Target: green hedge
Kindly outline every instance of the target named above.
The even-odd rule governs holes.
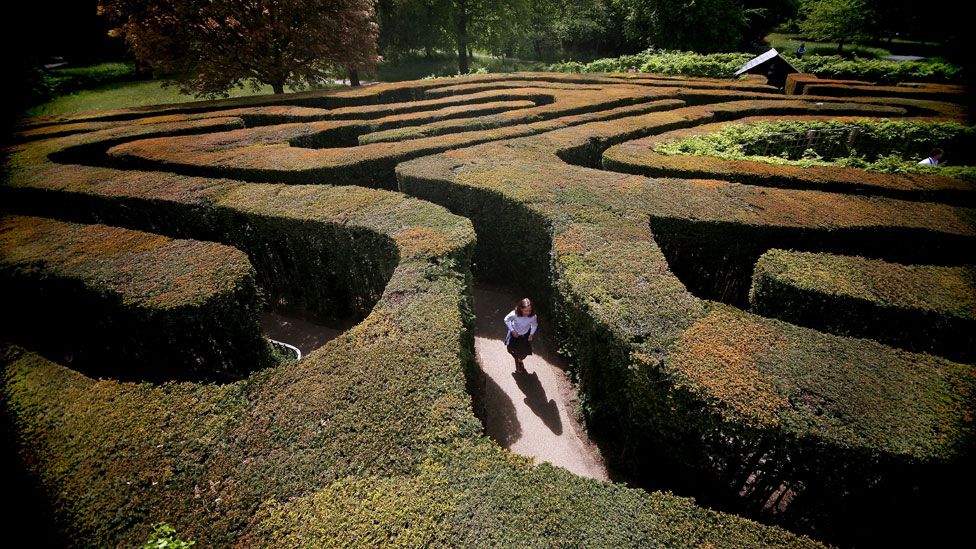
[[[781,163],[804,161],[794,165],[804,166],[833,165],[856,167],[870,171],[936,173],[936,169],[917,165],[936,145],[946,151],[945,160],[952,165],[967,165],[976,162],[976,127],[967,126],[954,122],[907,122],[887,120],[830,121],[816,120],[770,121],[747,124],[730,124],[715,132],[689,137],[681,140],[661,143],[654,149],[658,153],[716,157],[735,160],[753,160]],[[786,142],[769,139],[773,134],[811,132],[824,132],[811,148],[815,156],[798,150],[787,150]],[[848,134],[829,132],[856,128],[857,142],[850,155],[845,154],[837,158],[821,157],[819,153],[825,154],[830,150],[847,148]],[[900,156],[905,165],[879,164],[878,160],[887,159],[892,155]]]
[[[748,53],[727,53],[701,54],[692,52],[650,49],[638,54],[597,60],[589,63],[565,62],[551,65],[546,69],[555,72],[585,73],[627,72],[634,69],[641,72],[719,78],[729,78],[755,55]],[[812,73],[824,78],[867,80],[883,84],[895,84],[900,82],[917,81],[944,83],[963,82],[963,68],[948,63],[940,62],[901,62],[872,59],[850,59],[837,55],[807,55],[800,59],[785,55],[787,59],[801,72]]]
[[[239,131],[232,135],[218,134],[213,140],[182,136],[136,140],[116,145],[108,150],[109,163],[115,167],[165,171],[189,175],[218,178],[225,177],[255,182],[281,182],[297,184],[342,184],[395,189],[394,169],[399,162],[450,149],[535,134],[595,120],[610,120],[640,112],[655,111],[675,104],[673,100],[650,101],[640,105],[628,105],[648,98],[647,92],[631,89],[627,99],[607,99],[605,93],[582,94],[584,101],[574,100],[564,114],[561,102],[543,107],[541,116],[536,110],[525,110],[515,115],[469,119],[414,130],[410,128],[394,132],[395,142],[370,142],[354,148],[313,150],[288,146],[292,141],[302,142],[298,133],[309,130],[292,125],[264,127]],[[381,138],[389,138],[391,134],[381,134]],[[612,107],[607,110],[599,110],[601,106]]]
[[[906,265],[855,257],[776,250],[769,250],[756,264],[750,296],[751,308],[759,314],[837,334],[870,338],[914,351],[935,354],[966,362],[976,361],[976,272],[973,267],[944,267],[924,265]]]
[[[730,184],[717,184],[711,188],[669,181],[658,195],[660,203],[651,210],[650,226],[657,243],[668,258],[669,267],[695,295],[747,308],[753,267],[761,255],[772,248],[820,251],[880,258],[903,263],[965,264],[976,260],[971,250],[976,234],[971,226],[973,210],[928,203],[807,191],[797,191]],[[686,197],[674,198],[680,192],[688,193]]]
[[[178,378],[233,379],[276,362],[257,322],[261,304],[254,271],[245,255],[235,249],[211,243],[178,240],[101,225],[81,225],[31,217],[8,217],[0,222],[0,295],[8,307],[2,323],[5,336],[28,344],[58,358],[65,358],[88,375],[138,379],[164,380]]]
[[[469,266],[475,238],[470,224],[439,207],[394,193],[352,187],[257,185],[163,173],[121,171],[97,165],[98,133],[27,144],[13,151],[11,179],[3,194],[5,208],[47,212],[69,218],[94,217],[122,225],[227,242],[245,250],[270,296],[289,295],[327,313],[341,307],[370,313],[355,327],[301,361],[263,370],[241,381],[222,385],[191,383],[152,385],[93,379],[15,347],[3,347],[0,398],[15,428],[23,459],[45,489],[70,545],[140,545],[160,521],[201,545],[388,544],[443,546],[496,545],[500,546],[591,545],[610,541],[623,545],[705,545],[719,547],[817,546],[815,542],[778,529],[700,508],[688,500],[580,478],[568,472],[513,456],[482,436],[464,385],[475,382]],[[74,151],[85,165],[60,165],[49,160],[70,147],[89,147]],[[515,217],[525,211],[508,201]]]
[[[781,238],[837,247],[861,247],[917,260],[932,256],[956,263],[971,261],[974,220],[972,210],[883,199],[750,187],[713,181],[654,180],[565,165],[557,159],[592,158],[608,146],[671,125],[757,114],[766,108],[795,115],[801,107],[756,101],[734,106],[695,107],[608,122],[598,122],[498,144],[487,144],[406,162],[397,167],[401,189],[470,216],[482,240],[505,244],[479,248],[479,262],[500,270],[517,258],[539,257],[549,241],[548,281],[536,282],[543,266],[529,262],[518,280],[535,282],[530,291],[551,297],[547,325],[557,325],[581,392],[581,406],[607,457],[615,466],[660,485],[689,491],[712,502],[803,528],[826,528],[856,536],[896,515],[905,519],[941,500],[949,478],[969,478],[965,465],[971,457],[973,425],[969,413],[976,383],[972,368],[927,355],[913,355],[869,341],[839,337],[752,315],[692,296],[672,271],[682,266],[727,273],[737,246],[751,250],[733,279],[743,303],[756,258]],[[697,250],[715,244],[699,257],[690,254],[675,262],[673,249]],[[787,512],[769,510],[778,497],[794,498]],[[521,215],[493,215],[506,204],[521,205]],[[521,221],[517,240],[508,235],[509,219]],[[664,468],[666,480],[654,474]]]
[[[661,177],[706,178],[756,185],[886,196],[918,201],[925,200],[962,204],[972,204],[974,168],[966,165],[971,159],[969,149],[974,135],[971,128],[952,122],[934,122],[928,123],[854,119],[830,120],[826,117],[765,116],[747,118],[734,122],[713,123],[659,134],[613,147],[604,154],[604,166],[615,171]],[[785,132],[801,133],[810,130],[845,129],[855,127],[860,141],[846,153],[849,131],[829,134],[806,152],[783,148],[794,141],[767,140],[769,136]],[[928,167],[917,165],[918,157],[937,145],[944,146],[949,166]],[[832,150],[840,157],[820,157]]]
[[[416,348],[402,340],[397,346],[385,338],[383,353],[342,342],[333,359],[314,354],[300,371],[273,370],[261,380],[222,386],[181,384],[166,389],[104,381],[95,383],[55,364],[11,348],[3,349],[4,395],[21,427],[29,425],[35,437],[30,447],[42,456],[61,455],[61,472],[49,468],[48,486],[66,485],[55,498],[73,512],[71,540],[78,544],[140,544],[160,519],[172,524],[181,537],[205,545],[394,545],[439,547],[478,546],[592,546],[611,541],[621,546],[820,547],[816,542],[741,518],[704,509],[688,499],[580,478],[564,470],[512,455],[480,435],[478,423],[465,408],[467,400],[439,351],[419,368],[412,361],[376,362]],[[421,301],[427,306],[442,303],[447,295],[436,291]],[[254,422],[245,419],[273,412],[277,419]],[[68,424],[60,427],[43,413],[56,413]],[[115,478],[109,481],[98,476],[106,465]],[[206,452],[213,445],[221,446],[222,457]],[[86,498],[72,498],[73,490],[84,491]],[[316,434],[307,441],[291,437]],[[302,427],[295,434],[281,427]],[[427,312],[446,313],[437,306]]]

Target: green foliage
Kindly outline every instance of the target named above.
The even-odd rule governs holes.
[[[720,78],[729,78],[751,58],[754,54],[742,53],[723,53],[703,54],[686,51],[652,49],[637,54],[596,60],[588,63],[566,62],[549,65],[546,69],[555,72],[574,72],[579,73],[602,72],[627,72],[631,70],[642,72]],[[806,55],[801,59],[792,58],[791,52],[782,52],[796,68],[803,72],[811,72],[822,78],[855,79],[887,84],[912,81],[919,81],[943,83],[961,81],[963,77],[962,68],[945,62],[902,62],[868,59],[848,59],[841,56]]]
[[[116,224],[218,239],[246,250],[267,291],[317,305],[369,312],[360,324],[301,362],[269,368],[233,384],[137,384],[95,380],[21,350],[4,349],[0,396],[35,474],[41,478],[74,545],[130,545],[141,543],[159,512],[203,545],[283,546],[355,543],[448,546],[698,546],[733,547],[814,545],[785,532],[695,506],[688,500],[582,479],[547,465],[533,466],[483,438],[464,386],[475,385],[470,287],[474,226],[478,229],[477,269],[488,278],[518,278],[552,305],[552,323],[564,334],[583,393],[583,405],[623,450],[612,454],[628,466],[665,452],[701,477],[720,477],[734,497],[758,469],[764,475],[751,498],[760,507],[785,479],[804,483],[801,498],[830,502],[874,489],[882,493],[868,504],[917,483],[931,486],[930,470],[963,454],[971,429],[972,371],[955,364],[760,318],[694,297],[670,269],[740,261],[738,245],[765,247],[773,237],[828,241],[874,220],[885,220],[879,231],[915,230],[940,243],[951,229],[966,244],[973,239],[964,218],[927,213],[901,202],[805,194],[805,200],[830,197],[805,220],[792,208],[799,200],[783,190],[632,177],[569,166],[558,159],[596,158],[607,145],[725,115],[808,112],[801,101],[753,101],[739,111],[709,105],[568,127],[598,117],[590,112],[531,127],[532,138],[464,148],[456,136],[445,136],[421,158],[397,164],[400,189],[471,217],[471,223],[435,205],[394,193],[349,186],[256,184],[142,170],[135,185],[132,172],[91,163],[57,165],[132,139],[196,130],[241,128],[245,117],[160,127],[124,121],[92,134],[40,140],[18,147],[12,159],[16,204],[77,216],[84,212]],[[320,106],[342,98],[364,105],[393,97],[448,96],[505,85],[505,78],[474,77],[470,87],[425,83],[301,97]],[[388,143],[370,180],[388,184],[404,143]],[[154,112],[213,116],[207,111],[268,103],[244,100]],[[282,140],[282,130],[257,128],[266,141],[249,148],[259,150]],[[835,112],[895,112],[882,106],[840,105]],[[187,140],[218,149],[229,132]],[[531,133],[522,127],[488,132],[487,140]],[[682,262],[665,255],[667,245],[691,251]],[[345,181],[360,168],[342,164],[332,172]],[[532,75],[562,86],[584,78]],[[700,240],[721,250],[694,256]],[[371,115],[390,107],[369,105],[352,112]],[[749,89],[730,82],[718,94]],[[157,140],[141,152],[157,152],[167,140]],[[845,225],[828,216],[837,211],[847,214]],[[210,167],[200,156],[179,161]],[[290,116],[286,107],[263,120]]]
[[[90,373],[132,379],[233,379],[273,363],[271,352],[261,333],[258,318],[262,306],[253,269],[240,251],[208,242],[178,241],[145,233],[99,225],[80,225],[39,218],[17,216],[4,219],[0,226],[0,297],[18,314],[5,316],[0,323],[9,340],[27,342],[49,354],[69,356],[75,367]]]
[[[881,84],[893,84],[907,82],[960,83],[964,81],[963,67],[942,61],[927,62],[917,61],[907,61],[903,62],[874,59],[847,59],[840,56],[806,55],[801,60],[789,59],[800,72],[812,73],[823,78],[864,80]]]
[[[608,441],[603,450],[614,465],[638,475],[665,462],[676,477],[685,473],[699,482],[710,479],[761,508],[783,484],[804,487],[797,499],[825,513],[876,503],[879,497],[913,498],[916,483],[939,487],[940,475],[956,472],[937,464],[963,462],[971,426],[966,410],[975,381],[969,368],[932,357],[907,355],[879,344],[831,336],[752,315],[693,297],[673,274],[697,269],[719,274],[719,282],[729,284],[730,263],[743,265],[746,292],[756,258],[776,241],[816,246],[853,236],[868,220],[889,219],[892,233],[926,215],[910,209],[897,218],[887,209],[871,210],[875,198],[853,201],[824,192],[799,197],[785,191],[737,185],[623,177],[546,161],[545,152],[565,158],[569,149],[625,137],[631,128],[627,121],[561,130],[544,136],[419,159],[398,166],[400,185],[407,192],[444,205],[472,219],[479,236],[478,265],[489,278],[520,276],[536,296],[547,296],[571,358],[590,426]],[[662,115],[660,123],[693,122],[697,107]],[[821,217],[800,218],[795,203],[820,197],[824,203],[809,207]],[[646,116],[632,123],[651,134],[659,117]],[[913,249],[949,238],[944,232],[927,241],[896,243]],[[857,239],[862,247],[877,239],[877,232],[865,229]],[[905,209],[905,204],[889,200],[891,209]],[[519,267],[505,258],[526,258]],[[647,214],[654,245],[648,245]],[[548,264],[536,260],[549,249]],[[552,282],[537,274],[547,269]],[[877,386],[899,389],[878,393]],[[510,232],[525,235],[512,242]]]
[[[637,43],[643,46],[654,46],[667,49],[678,48],[707,53],[725,51],[733,51],[742,45],[746,23],[746,14],[743,2],[731,0],[700,0],[693,2],[681,0],[616,0],[625,10],[625,32]]]
[[[973,153],[976,142],[976,128],[952,122],[906,122],[894,120],[845,122],[833,121],[785,121],[724,125],[720,131],[659,144],[654,148],[655,152],[672,155],[709,156],[730,160],[745,160],[806,167],[815,166],[834,166],[849,167],[884,173],[913,173],[940,174],[976,181],[976,166],[969,166],[976,158]],[[947,151],[945,161],[968,165],[951,167],[918,165],[918,161],[926,157],[929,151],[937,146]],[[796,139],[810,131],[819,132],[813,149],[798,149],[791,147]],[[845,129],[856,128],[857,145],[850,149],[846,144],[851,134]],[[825,159],[818,151],[841,151],[844,155]],[[781,139],[779,134],[789,134],[788,139]]]
[[[588,63],[567,62],[550,65],[547,69],[554,72],[597,73],[634,71],[693,76],[727,77],[733,73],[752,57],[752,54],[738,53],[700,54],[684,51],[649,49],[637,54],[596,60]]]
[[[47,71],[47,80],[53,96],[65,95],[83,89],[92,88],[112,83],[127,81],[135,79],[137,75],[134,63],[128,62],[109,62],[89,66],[71,67],[59,67]]]
[[[976,270],[972,267],[949,267],[926,265],[907,265],[857,257],[778,250],[770,250],[757,261],[750,294],[750,302],[754,311],[764,315],[842,335],[871,338],[897,347],[944,356],[971,363],[976,357]]]
[[[800,24],[800,30],[805,36],[814,40],[838,42],[838,51],[842,50],[844,43],[860,41],[868,38],[870,28],[874,15],[867,0],[816,0],[810,6],[805,18]]]
[[[153,531],[141,549],[188,549],[197,543],[194,541],[184,541],[175,536],[176,530],[168,524],[164,522],[153,525]]]
[[[424,52],[427,58],[431,58],[440,50],[449,50],[453,44],[450,13],[452,8],[451,0],[377,0],[376,5],[376,15],[380,28],[378,46],[386,62],[398,63],[418,52]]]

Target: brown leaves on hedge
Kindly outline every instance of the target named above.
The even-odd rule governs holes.
[[[778,392],[772,378],[760,372],[755,363],[765,354],[772,352],[783,342],[779,335],[757,323],[741,323],[737,315],[732,315],[716,307],[684,332],[675,345],[670,365],[677,378],[686,382],[689,389],[700,397],[714,402],[729,418],[759,427],[769,427],[778,425],[778,413],[788,405],[786,397]]]

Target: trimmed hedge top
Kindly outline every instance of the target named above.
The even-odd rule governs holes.
[[[976,358],[976,271],[973,266],[949,267],[930,265],[908,265],[858,257],[788,251],[774,249],[763,254],[756,263],[749,299],[753,312],[836,334],[871,338],[903,349],[929,353],[972,364]]]
[[[928,355],[907,353],[867,340],[852,340],[752,315],[724,305],[713,305],[705,316],[684,332],[675,347],[667,366],[676,382],[706,401],[712,401],[722,415],[734,421],[758,427],[780,426],[798,436],[811,436],[842,448],[870,448],[916,460],[956,460],[964,458],[973,433],[970,408],[976,395],[976,369]]]
[[[16,270],[23,273],[34,272],[43,277],[60,277],[79,281],[96,292],[111,292],[125,305],[164,310],[199,304],[219,295],[230,292],[245,278],[253,275],[253,269],[243,253],[233,248],[209,242],[170,239],[162,236],[101,225],[82,225],[32,217],[13,216],[0,220],[0,268]]]
[[[777,250],[765,253],[757,265],[766,275],[775,277],[783,283],[818,292],[875,302],[901,308],[934,311],[976,321],[976,274],[973,267],[948,267],[928,265],[906,265],[858,257]]]
[[[607,162],[616,143],[641,155],[648,146],[638,139],[664,131],[751,116],[891,116],[907,112],[893,105],[921,105],[875,98],[846,103],[816,101],[756,100],[694,106],[562,129],[535,136],[450,151],[400,164],[397,169],[401,189],[471,216],[482,242],[506,242],[505,246],[479,247],[478,260],[494,276],[506,279],[505,257],[546,257],[551,276],[534,282],[533,294],[550,296],[580,386],[589,420],[619,444],[611,447],[614,464],[638,472],[643,456],[662,454],[743,494],[758,508],[798,485],[836,518],[847,497],[869,502],[883,490],[907,494],[903,487],[919,480],[911,468],[963,463],[971,456],[975,381],[972,368],[931,356],[907,353],[870,341],[834,336],[753,315],[694,297],[674,272],[716,267],[718,280],[729,263],[744,260],[746,289],[754,260],[769,247],[785,241],[839,249],[864,249],[884,255],[932,256],[953,264],[969,262],[976,229],[976,210],[933,203],[739,185],[719,180],[655,180],[587,168]],[[494,219],[501,213],[520,220],[517,231],[527,237],[511,243]]]
[[[858,194],[876,194],[914,200],[928,199],[957,203],[972,203],[976,186],[973,182],[955,178],[957,171],[916,166],[914,162],[901,162],[894,166],[889,160],[877,161],[876,171],[868,172],[856,167],[834,166],[825,161],[807,160],[793,161],[777,158],[747,156],[750,149],[741,150],[754,142],[762,140],[765,133],[774,133],[779,129],[826,129],[855,126],[882,134],[890,129],[910,134],[897,137],[894,146],[927,153],[935,143],[948,144],[946,133],[968,136],[968,127],[948,122],[928,123],[881,120],[877,121],[851,117],[797,116],[753,116],[734,121],[709,124],[667,132],[612,147],[604,155],[604,166],[615,171],[661,177],[711,178],[757,185],[815,189]],[[962,137],[958,147],[960,159],[968,158]],[[928,140],[922,135],[930,126],[935,133]],[[866,163],[852,158],[847,164],[858,166]],[[913,148],[909,141],[913,137],[917,143]],[[903,173],[882,173],[894,169]]]
[[[930,122],[881,120],[809,118],[762,118],[754,117],[732,124],[703,126],[683,133],[671,132],[656,137],[653,151],[667,155],[707,156],[736,161],[749,161],[814,168],[834,166],[856,168],[899,175],[916,173],[934,176],[976,178],[971,150],[976,144],[976,129],[953,122]],[[949,166],[923,166],[916,163],[938,145],[945,151]]]
[[[517,148],[486,145],[402,164],[397,170],[406,191],[427,197],[424,187],[443,180],[464,188],[483,189],[511,197],[550,221],[553,257],[561,299],[586,303],[580,307],[614,336],[628,343],[629,361],[643,368],[666,364],[676,386],[689,384],[681,365],[697,353],[681,342],[693,325],[700,331],[719,324],[701,324],[701,307],[669,271],[666,260],[654,247],[638,211],[698,220],[754,224],[758,227],[777,225],[824,230],[877,226],[882,229],[897,225],[976,238],[973,211],[937,205],[761,188],[716,182],[653,181],[553,163],[540,163]],[[735,317],[730,308],[721,334],[742,329],[746,341],[749,327],[757,322],[783,345],[805,346],[823,354],[845,348],[843,362],[826,361],[813,371],[799,353],[790,359],[803,369],[804,383],[830,385],[839,370],[864,368],[858,376],[886,376],[891,395],[852,385],[837,391],[854,391],[843,405],[856,410],[863,389],[881,400],[876,407],[890,413],[903,413],[911,401],[885,401],[898,392],[915,394],[914,364],[932,361],[925,375],[937,379],[947,374],[944,360],[923,356],[906,356],[877,344],[829,336],[813,330],[792,331],[790,326],[742,313]],[[837,432],[807,427],[818,424],[816,409],[788,405],[799,370],[773,365],[767,374],[775,380],[761,385],[777,394],[775,410],[796,416],[788,422],[781,418],[762,425],[790,430],[795,435],[825,437],[836,443],[863,445],[885,452],[918,451],[918,459],[952,456],[954,444],[965,438],[966,415],[958,405],[945,418],[958,430],[948,439],[940,435],[926,442],[904,440],[901,431],[884,429],[884,419],[862,424],[856,414],[838,414],[833,420],[843,424]],[[751,392],[726,392],[723,383],[699,387],[702,402],[721,402],[722,413],[751,425],[756,418],[751,412],[736,415],[735,410],[751,410],[756,404]],[[954,364],[956,380],[932,381],[927,390],[957,392],[971,382],[964,367]],[[730,376],[737,376],[737,362],[722,363]],[[877,353],[886,348],[884,361],[860,361]],[[916,435],[924,440],[926,431],[920,428]],[[836,206],[849,200],[849,208]],[[883,372],[890,367],[900,374]],[[707,396],[710,387],[718,392]]]
[[[158,235],[102,225],[82,225],[41,218],[13,216],[0,221],[0,292],[11,313],[0,321],[6,339],[26,344],[49,356],[71,357],[73,366],[91,375],[143,380],[201,379],[218,380],[238,379],[246,373],[277,362],[260,331],[258,315],[262,306],[252,266],[242,251],[215,243],[172,239]]]
[[[47,122],[47,137],[12,147],[10,184],[1,189],[8,207],[232,243],[248,255],[264,288],[326,312],[345,307],[366,316],[359,324],[302,361],[260,371],[237,383],[148,385],[97,380],[9,346],[4,353],[3,400],[33,473],[42,481],[73,544],[132,545],[163,519],[182,535],[208,545],[362,542],[443,545],[669,545],[762,546],[814,544],[778,529],[695,507],[687,500],[586,480],[548,466],[533,467],[482,437],[464,387],[474,382],[469,266],[474,252],[482,272],[504,273],[513,254],[532,264],[530,284],[549,300],[580,380],[584,408],[598,421],[615,421],[620,444],[638,456],[647,442],[688,458],[688,465],[721,466],[766,446],[782,464],[813,464],[810,471],[789,470],[772,480],[815,484],[833,466],[839,495],[877,482],[893,461],[926,467],[966,457],[972,429],[973,371],[955,363],[760,318],[695,296],[674,273],[665,234],[649,227],[652,215],[700,226],[794,229],[830,239],[834,230],[923,233],[935,241],[968,242],[976,237],[972,211],[949,206],[770,189],[710,181],[657,180],[569,165],[598,166],[606,147],[668,130],[754,115],[822,115],[897,116],[922,105],[912,99],[821,100],[776,97],[752,78],[740,83],[643,77],[528,74],[449,79],[92,115],[70,129]],[[376,189],[278,183],[360,183],[392,187],[394,168],[403,191],[471,216],[472,223],[427,202]],[[389,122],[387,141],[352,147],[364,126],[375,132]],[[490,130],[465,114],[508,108],[490,117]],[[499,246],[514,228],[525,237]],[[830,402],[814,399],[819,387]]]

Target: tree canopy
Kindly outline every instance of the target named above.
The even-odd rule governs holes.
[[[302,88],[342,74],[372,70],[377,60],[377,26],[373,20],[375,0],[210,0],[206,2],[191,0],[99,0],[99,11],[117,26],[113,32],[124,36],[137,58],[158,72],[175,76],[180,87],[187,92],[205,95],[221,95],[234,86],[268,84],[279,94],[285,87]]]
[[[816,0],[808,5],[806,17],[800,24],[800,29],[804,36],[810,39],[820,41],[833,41],[838,43],[838,51],[842,50],[844,43],[866,40],[871,37],[874,11],[867,0]]]

